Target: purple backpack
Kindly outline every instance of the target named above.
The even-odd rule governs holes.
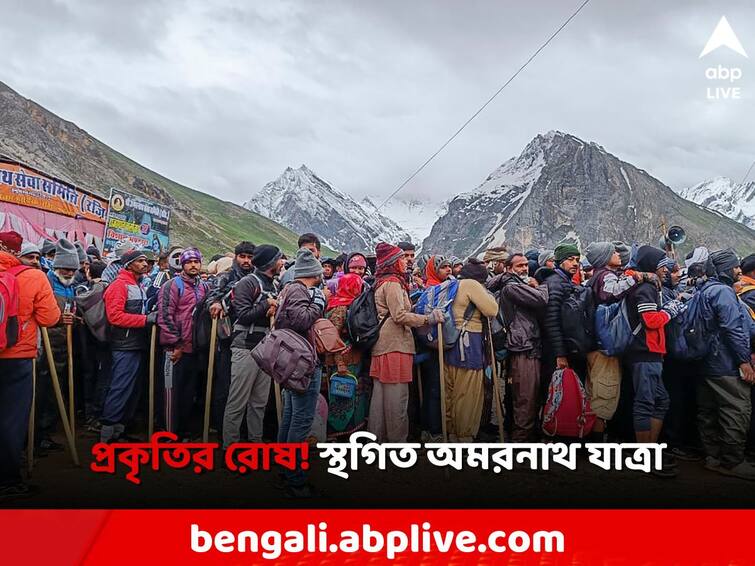
[[[318,360],[314,345],[307,339],[290,329],[275,329],[266,335],[255,347],[251,353],[253,358],[260,368],[281,386],[294,392],[302,393],[307,390]]]

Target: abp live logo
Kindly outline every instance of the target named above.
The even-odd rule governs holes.
[[[734,85],[743,78],[743,70],[738,67],[729,67],[720,64],[714,67],[705,68],[705,78],[709,81],[715,81],[715,85],[709,85],[706,90],[706,99],[713,100],[742,99],[742,88]],[[748,55],[725,16],[722,16],[699,56],[700,59],[708,55],[721,47],[726,47],[748,59]]]

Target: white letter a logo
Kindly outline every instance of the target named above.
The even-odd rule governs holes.
[[[716,27],[701,53],[699,59],[722,46],[726,46],[745,57],[748,57],[743,47],[725,16],[722,16]]]

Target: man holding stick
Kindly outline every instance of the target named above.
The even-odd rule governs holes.
[[[28,419],[32,401],[32,373],[33,361],[37,356],[37,338],[39,326],[47,327],[57,323],[61,314],[43,271],[23,266],[17,257],[21,249],[22,237],[14,232],[0,233],[0,272],[11,272],[16,279],[19,303],[18,318],[19,335],[16,344],[0,351],[0,435],[0,500],[31,495],[30,487],[22,481],[20,470],[23,447],[27,431]]]

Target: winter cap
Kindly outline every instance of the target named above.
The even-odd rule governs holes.
[[[94,245],[90,245],[86,250],[86,254],[90,257],[90,260],[93,259],[101,260],[101,254],[98,248]]]
[[[458,265],[463,265],[465,262],[461,259],[455,256],[451,256],[449,260],[450,263],[452,267],[454,267]]]
[[[540,267],[544,267],[547,261],[551,260],[555,260],[555,256],[553,250],[546,250],[539,254],[537,261]]]
[[[114,248],[115,257],[120,260],[127,251],[135,249],[136,245],[132,242],[128,240],[121,240]]]
[[[731,270],[739,265],[739,261],[735,251],[731,248],[715,251],[710,253],[710,259],[715,269],[718,274],[723,274]]]
[[[294,277],[298,279],[303,278],[317,277],[322,275],[323,271],[321,264],[312,252],[312,251],[306,248],[300,248],[297,253],[294,268]]]
[[[366,268],[367,264],[366,257],[359,253],[355,253],[349,258],[347,268],[356,267],[362,267]]]
[[[397,246],[394,246],[385,242],[379,242],[376,248],[377,265],[378,269],[392,265],[404,256],[404,251]]]
[[[580,265],[583,270],[587,270],[594,269],[594,267],[589,261],[586,257],[582,257],[580,261]]]
[[[615,248],[616,252],[618,252],[620,256],[621,265],[624,266],[628,265],[631,257],[631,250],[629,246],[625,243],[621,241],[614,241],[613,244]]]
[[[656,247],[648,245],[644,245],[638,248],[635,260],[638,270],[645,272],[655,272],[659,267],[663,265],[667,257],[665,251]]]
[[[39,247],[31,242],[27,241],[24,241],[21,247],[18,257],[24,257],[24,256],[36,253],[41,255]]]
[[[283,256],[279,248],[272,245],[265,244],[256,247],[252,263],[257,268],[263,271],[270,269],[274,263],[278,261]]]
[[[74,244],[62,237],[57,243],[55,257],[53,261],[53,269],[66,269],[77,270],[80,268],[80,264],[77,249]]]
[[[571,243],[562,243],[557,246],[554,251],[554,257],[557,264],[559,264],[569,257],[575,256],[580,257],[580,252],[578,248],[575,244]]]
[[[75,242],[75,247],[77,252],[79,263],[79,264],[90,261],[87,259],[87,255],[81,243],[79,242]]]
[[[402,241],[397,244],[397,248],[398,247],[404,251],[413,251],[416,249],[414,244],[410,242],[404,241]]]
[[[325,257],[321,259],[321,265],[326,266],[324,265],[329,265],[334,268],[337,264],[337,263],[336,259],[329,257]]]
[[[196,248],[187,248],[181,253],[180,258],[180,262],[181,266],[190,261],[197,261],[202,262],[202,255],[200,251]]]
[[[147,259],[147,256],[144,251],[136,249],[132,249],[125,252],[121,258],[122,267],[125,268],[134,261],[138,259]]]
[[[21,249],[23,239],[21,235],[14,231],[0,232],[0,251],[4,251],[13,255],[18,255]]]
[[[48,239],[44,239],[41,249],[41,254],[46,256],[47,255],[51,252],[55,252],[55,243]]]
[[[490,248],[486,250],[483,258],[483,262],[487,263],[492,262],[500,262],[508,260],[510,254],[507,252],[505,247],[498,247],[494,248]]]
[[[677,262],[672,258],[671,258],[667,256],[661,260],[658,265],[658,268],[664,267],[668,268],[669,271],[672,271]]]
[[[234,251],[234,255],[238,255],[244,253],[242,254],[254,255],[256,247],[252,242],[247,241],[243,241],[236,245]]]
[[[585,255],[590,264],[591,265],[596,268],[601,268],[608,264],[616,250],[615,245],[611,242],[591,242],[585,251]]]
[[[685,259],[685,266],[688,268],[695,264],[706,264],[710,254],[708,248],[700,246],[694,249]]]
[[[742,271],[746,274],[755,270],[755,253],[753,253],[744,258],[741,263],[741,267]]]
[[[442,267],[454,267],[450,259],[443,256],[437,255],[434,258],[434,264],[436,271]]]
[[[462,268],[459,275],[460,279],[471,279],[483,284],[484,284],[489,276],[485,262],[473,257],[470,257]]]

